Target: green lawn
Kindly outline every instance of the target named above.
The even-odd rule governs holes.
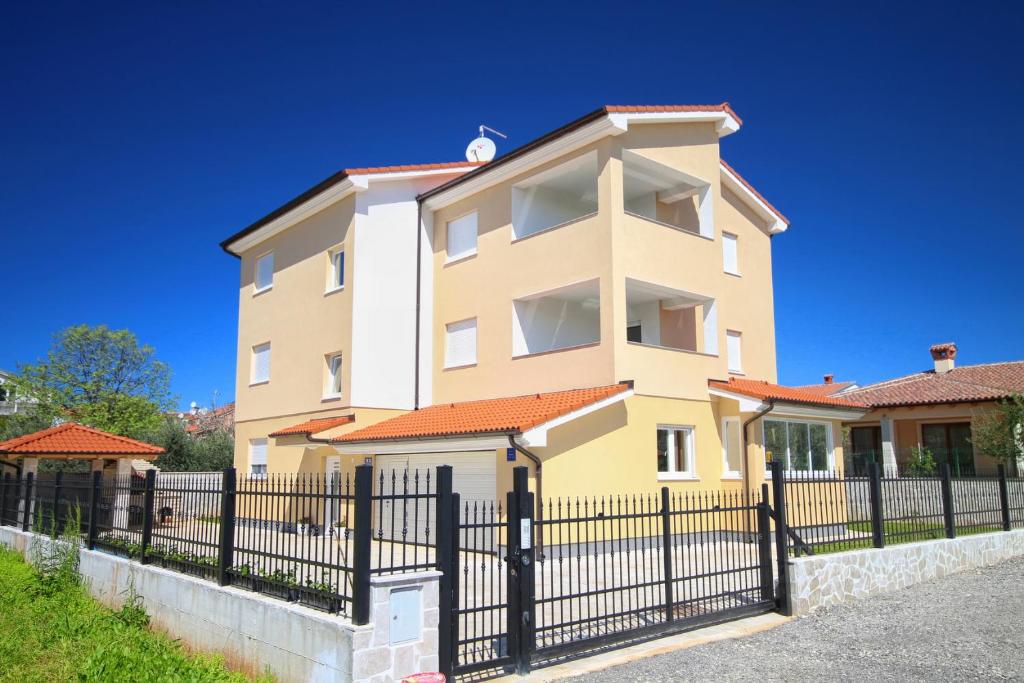
[[[69,681],[134,681],[244,682],[250,680],[246,675],[227,670],[219,657],[191,654],[168,637],[151,632],[146,628],[147,618],[140,608],[129,606],[116,613],[100,605],[73,581],[57,578],[43,578],[15,552],[0,546],[0,681],[36,682]]]
[[[887,521],[883,522],[886,546],[936,539],[945,538],[945,529],[931,530],[921,530],[921,525],[903,521],[898,522]],[[815,555],[819,555],[873,547],[870,537],[818,545],[813,548]],[[960,537],[984,533],[1003,531],[1002,527],[998,525],[989,525],[970,528],[958,528],[955,536]],[[855,522],[847,525],[848,530],[862,534],[871,534],[871,522]]]

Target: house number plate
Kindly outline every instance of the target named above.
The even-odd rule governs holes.
[[[520,520],[520,545],[521,549],[526,550],[530,549],[532,547],[531,534],[531,519],[525,518]]]

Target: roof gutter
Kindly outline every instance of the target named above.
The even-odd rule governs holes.
[[[416,275],[415,294],[415,330],[414,357],[414,410],[419,410],[420,382],[420,373],[421,311],[422,243],[422,212],[423,208],[422,201],[417,201],[416,242],[416,266],[415,271]]]
[[[750,495],[750,484],[749,459],[747,451],[748,437],[748,428],[751,423],[763,417],[774,409],[775,405],[775,399],[769,399],[766,407],[751,417],[744,421],[742,425],[743,435],[743,488],[745,501],[744,502],[745,507],[749,508],[751,504]]]

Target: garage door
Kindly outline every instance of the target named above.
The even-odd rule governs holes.
[[[403,475],[408,472],[408,492],[413,494],[415,487],[415,474],[419,474],[421,492],[426,490],[425,476],[430,473],[430,490],[436,490],[436,468],[440,465],[451,465],[453,469],[453,491],[459,493],[462,506],[491,505],[496,495],[496,459],[494,450],[438,453],[376,455],[375,460],[374,492],[378,494],[390,495],[392,478],[395,482],[396,494],[403,493]],[[376,507],[374,537],[396,541],[434,543],[437,535],[434,529],[436,512],[432,500],[428,506],[424,500],[416,503],[400,500],[382,500]],[[381,474],[384,487],[381,492]]]

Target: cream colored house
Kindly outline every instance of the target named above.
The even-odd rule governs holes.
[[[249,473],[343,471],[370,458],[380,469],[451,463],[464,500],[503,498],[514,465],[527,464],[544,496],[654,490],[663,485],[704,489],[754,487],[764,477],[765,457],[783,458],[792,470],[823,470],[842,465],[839,421],[857,419],[865,411],[854,402],[776,385],[771,240],[789,227],[786,218],[720,157],[720,138],[737,132],[742,122],[727,104],[707,106],[603,107],[488,163],[454,163],[350,169],[335,175],[222,243],[241,262],[236,409],[236,466]]]

